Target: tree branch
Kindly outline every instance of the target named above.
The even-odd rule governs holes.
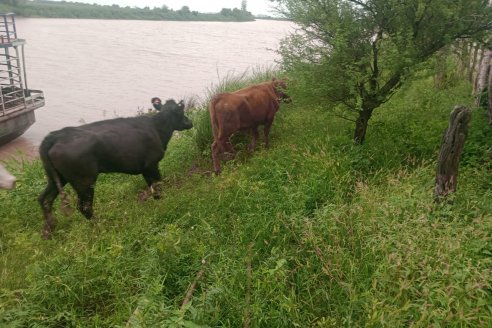
[[[207,263],[206,260],[202,260],[202,266],[201,270],[197,273],[195,280],[193,281],[188,290],[181,306],[181,310],[183,310],[188,303],[190,302],[193,295],[194,290],[195,290],[199,280],[201,279],[205,271],[205,267]]]
[[[371,92],[375,94],[377,87],[377,79],[379,75],[378,56],[379,49],[378,48],[378,44],[382,37],[382,31],[378,31],[376,38],[372,44],[373,60],[372,74],[370,80],[370,84]]]
[[[372,8],[365,3],[361,2],[363,1],[353,0],[349,0],[347,1],[360,6],[364,9],[374,14],[375,14],[373,10],[373,8]]]
[[[396,72],[386,83],[379,91],[380,95],[386,98],[386,96],[390,94],[392,90],[398,87],[401,81],[401,72]]]

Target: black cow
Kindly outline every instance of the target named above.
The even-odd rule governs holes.
[[[93,200],[95,183],[99,173],[117,172],[131,174],[142,174],[151,190],[157,187],[155,183],[162,179],[157,165],[163,157],[168,143],[174,131],[178,131],[192,128],[192,123],[184,114],[184,106],[183,101],[177,103],[173,100],[167,100],[163,106],[160,99],[156,97],[151,99],[154,108],[158,110],[158,114],[127,118],[118,118],[96,122],[76,127],[68,127],[52,132],[45,137],[40,146],[40,155],[47,177],[48,185],[38,199],[42,208],[45,220],[45,226],[43,230],[43,236],[48,239],[55,226],[55,222],[52,212],[52,205],[59,192],[63,203],[67,203],[62,187],[68,183],[73,187],[78,196],[78,210],[89,220],[93,214]]]

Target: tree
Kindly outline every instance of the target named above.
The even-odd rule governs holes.
[[[186,14],[190,14],[191,12],[189,7],[188,6],[184,6],[179,10],[178,11],[179,13]]]
[[[220,12],[221,15],[226,16],[231,16],[232,14],[232,10],[228,8],[222,8]]]
[[[347,110],[352,113],[355,122],[354,141],[363,144],[367,131],[368,123],[375,109],[388,100],[402,84],[407,76],[415,67],[428,59],[440,49],[459,38],[465,39],[488,31],[492,26],[492,11],[485,0],[305,0],[277,0],[280,12],[300,25],[300,30],[282,41],[280,51],[285,68],[293,70],[310,82],[312,92],[343,109],[344,117]]]
[[[242,0],[241,3],[241,11],[246,12],[247,10],[247,2],[246,0]]]
[[[2,3],[13,6],[17,6],[25,4],[28,1],[26,0],[0,0],[0,3]]]

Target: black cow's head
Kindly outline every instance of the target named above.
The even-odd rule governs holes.
[[[277,96],[279,101],[282,101],[286,103],[290,103],[292,100],[290,96],[285,92],[287,89],[287,83],[283,80],[279,80],[274,77],[272,80],[275,92]]]
[[[179,131],[183,130],[192,129],[193,125],[190,119],[185,116],[184,111],[184,101],[182,100],[177,104],[174,99],[168,99],[163,105],[160,98],[154,96],[151,100],[153,107],[160,112],[167,112],[171,113],[172,119],[173,117],[174,129]]]

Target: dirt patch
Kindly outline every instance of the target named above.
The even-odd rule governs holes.
[[[26,138],[20,137],[4,145],[0,146],[0,161],[15,161],[19,162],[26,161],[31,161],[39,157],[38,149],[38,145],[34,144]]]
[[[203,167],[199,167],[201,166],[195,162],[194,162],[189,170],[188,169],[187,176],[191,176],[195,174],[197,174],[208,177],[212,175],[213,171]]]

